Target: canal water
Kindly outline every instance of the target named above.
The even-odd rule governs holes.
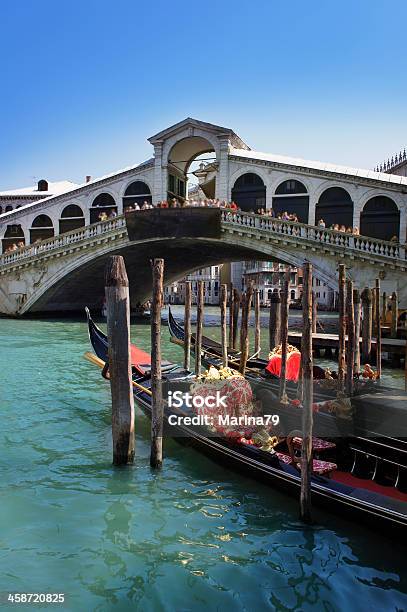
[[[84,320],[0,320],[0,325],[0,590],[3,602],[6,592],[65,593],[66,603],[57,609],[89,611],[234,610],[407,610],[407,577],[405,571],[405,552],[399,544],[335,516],[317,514],[318,524],[305,528],[298,520],[298,501],[228,470],[192,450],[166,438],[164,469],[156,474],[149,468],[149,421],[138,409],[136,415],[136,461],[133,467],[117,469],[112,468],[109,388],[98,371],[82,357],[89,348]],[[142,347],[149,349],[149,326],[133,324],[132,337]],[[169,343],[167,332],[162,333],[165,357],[180,361],[180,349]],[[396,374],[395,384],[401,385],[401,374]],[[4,609],[27,609],[7,604]]]

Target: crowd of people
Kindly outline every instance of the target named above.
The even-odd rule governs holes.
[[[6,247],[4,251],[4,253],[7,253],[15,251],[25,246],[25,245],[24,241],[21,241],[21,240],[17,242],[14,242]]]
[[[342,225],[335,223],[336,224],[331,224],[328,229],[339,232],[344,233],[356,235],[360,235],[359,228],[357,227],[346,227],[346,226],[342,224]],[[326,228],[326,224],[324,220],[322,218],[318,220],[317,226],[324,229]]]

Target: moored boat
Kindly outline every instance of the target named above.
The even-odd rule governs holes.
[[[351,465],[355,454],[350,444],[345,440],[337,449],[335,443],[324,440],[315,440],[314,447],[322,455],[329,452],[329,459],[315,459],[311,486],[314,503],[331,511],[372,526],[387,533],[391,530],[404,534],[407,523],[407,496],[400,479],[391,486],[383,486],[373,478],[361,478],[361,473],[356,474],[354,469],[346,469],[346,465]],[[178,408],[172,407],[165,403],[164,416],[167,433],[182,442],[187,442],[216,461],[299,497],[300,477],[296,455],[292,453],[292,447],[296,445],[294,437],[288,453],[283,440],[273,448],[267,446],[263,439],[261,447],[255,443],[256,434],[232,435],[220,431],[214,432],[205,425],[187,425],[185,416],[197,416],[193,409],[184,404]],[[151,363],[150,356],[133,345],[132,352],[134,394],[137,402],[147,416],[151,415],[150,369]],[[95,355],[88,354],[89,360],[103,368],[108,358],[108,341],[105,335],[93,322],[88,312],[89,336]],[[162,381],[168,385],[178,384],[195,385],[196,381],[194,376],[177,365],[166,362]],[[399,469],[406,469],[402,464]]]

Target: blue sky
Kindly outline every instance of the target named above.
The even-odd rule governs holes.
[[[81,182],[87,173],[95,177],[147,159],[153,151],[145,138],[188,116],[232,127],[253,149],[368,168],[407,145],[405,30],[407,3],[403,0],[388,3],[375,0],[267,1],[220,0],[213,2],[102,0],[24,0],[0,3],[0,190],[32,184],[33,177],[54,180],[69,179]]]

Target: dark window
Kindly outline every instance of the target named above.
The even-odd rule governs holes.
[[[95,223],[99,221],[102,213],[105,213],[108,217],[113,211],[117,213],[117,207],[116,203],[114,199],[110,194],[106,193],[102,193],[97,196],[94,200],[92,204],[92,208],[90,212],[90,219],[91,223]]]
[[[44,227],[48,228],[53,226],[52,221],[49,216],[42,214],[43,215],[39,215],[33,220],[32,227],[35,228],[44,228]]]
[[[7,205],[5,209],[5,212],[9,212],[13,210],[13,207],[11,205]]]
[[[124,211],[127,206],[131,206],[135,204],[142,206],[144,202],[151,204],[152,202],[152,198],[150,189],[147,184],[142,181],[135,181],[129,185],[126,189],[123,199],[123,205]]]
[[[21,225],[14,224],[12,225],[8,225],[6,229],[4,237],[2,241],[2,248],[3,254],[9,249],[15,245],[19,247],[22,246],[22,242],[25,246],[25,240],[24,233],[22,229]]]
[[[266,188],[261,178],[257,175],[253,173],[246,173],[237,179],[232,190],[232,200],[244,211],[251,211],[256,212],[260,208],[265,208],[266,202]]]
[[[30,232],[30,242],[33,243],[50,238],[54,236],[54,230],[53,226],[52,221],[49,216],[43,214],[37,216],[34,220],[31,227]]]
[[[345,189],[338,187],[330,187],[322,193],[316,206],[315,219],[315,226],[321,218],[324,220],[326,227],[336,224],[351,228],[353,225],[353,202],[349,194]]]
[[[42,191],[48,191],[48,183],[46,180],[42,179],[43,180],[39,180],[37,186],[38,191],[44,192]]]
[[[365,205],[360,217],[360,234],[383,240],[391,240],[394,236],[399,240],[400,224],[400,212],[392,199],[385,196],[377,196],[370,199]]]
[[[59,222],[59,232],[60,234],[74,230],[84,226],[85,225],[85,221],[82,209],[77,205],[69,205],[64,208],[61,214],[61,218]]]
[[[63,210],[61,214],[61,218],[83,217],[83,212],[81,208],[77,205],[67,205]]]

